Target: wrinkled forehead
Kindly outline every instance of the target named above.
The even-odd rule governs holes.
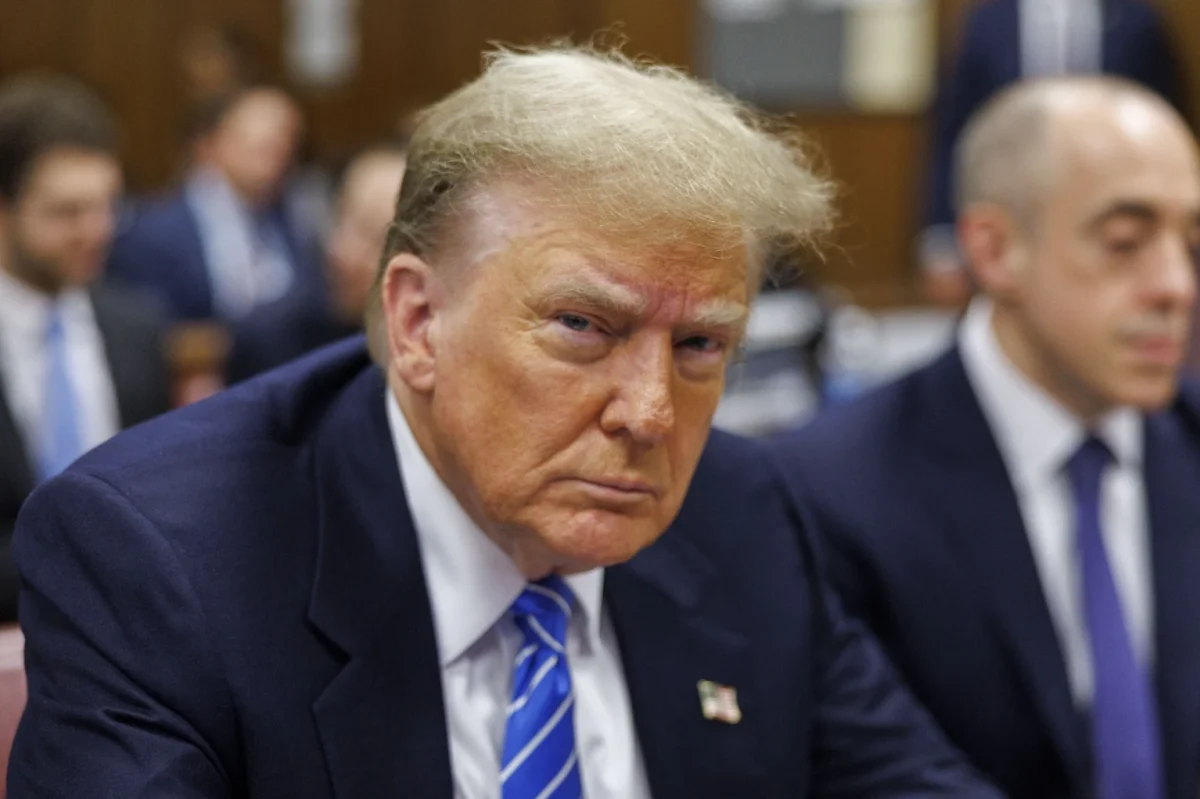
[[[644,291],[689,292],[735,291],[743,300],[754,291],[756,275],[744,232],[727,226],[707,224],[700,220],[673,219],[643,220],[637,224],[617,224],[597,217],[570,201],[563,202],[544,187],[512,181],[474,191],[461,203],[445,227],[437,249],[446,260],[459,265],[504,259],[525,280],[549,271],[588,266],[592,272],[602,271],[615,281]]]

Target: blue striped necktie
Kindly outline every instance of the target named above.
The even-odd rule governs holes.
[[[560,577],[552,576],[529,585],[512,606],[513,618],[525,638],[514,662],[512,697],[508,710],[500,778],[503,799],[579,799],[583,794],[576,749],[573,718],[574,698],[566,656],[566,636],[573,598],[569,589]]]
[[[1092,736],[1097,798],[1102,799],[1160,799],[1164,794],[1160,743],[1153,683],[1137,659],[1101,533],[1101,481],[1112,455],[1103,442],[1089,437],[1067,464],[1076,502],[1076,531],[1086,615],[1095,679],[1092,707]]]
[[[61,472],[82,454],[82,447],[75,390],[70,377],[68,348],[61,310],[56,306],[51,308],[47,324],[45,342],[45,362],[46,366],[42,410],[42,419],[38,452],[39,478],[45,481]]]

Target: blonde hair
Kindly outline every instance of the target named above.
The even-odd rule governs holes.
[[[769,121],[735,99],[672,68],[632,60],[615,51],[557,45],[533,50],[498,49],[486,55],[482,76],[420,113],[410,142],[408,164],[366,318],[375,357],[382,362],[380,280],[391,258],[402,251],[429,257],[447,232],[445,223],[473,192],[506,178],[550,186],[555,202],[582,213],[587,222],[607,231],[665,242],[718,242],[747,249],[754,292],[768,262],[809,244],[832,224],[832,184],[816,170],[797,131]]]

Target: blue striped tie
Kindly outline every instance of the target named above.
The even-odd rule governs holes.
[[[68,350],[61,311],[56,307],[51,309],[47,325],[45,342],[46,364],[39,452],[39,477],[45,481],[61,472],[82,454],[82,448],[75,392],[69,373]]]
[[[512,606],[513,618],[524,636],[524,643],[515,660],[512,699],[509,705],[500,779],[503,799],[578,799],[583,794],[575,743],[573,715],[574,698],[565,650],[566,633],[571,611],[572,594],[560,577],[552,576],[528,586]]]

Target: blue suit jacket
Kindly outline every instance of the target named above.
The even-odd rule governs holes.
[[[927,176],[925,225],[953,224],[954,219],[952,188],[954,145],[969,119],[995,92],[1021,79],[1019,0],[983,0],[968,13],[956,55],[943,77],[933,112],[933,148]],[[1102,70],[1106,73],[1129,78],[1155,90],[1182,111],[1185,105],[1181,66],[1172,51],[1161,15],[1147,0],[1103,0]]]
[[[112,282],[143,290],[161,302],[165,311],[172,319],[187,320],[211,319],[217,316],[203,242],[195,213],[184,191],[165,199],[135,205],[114,241],[106,275]],[[293,226],[281,205],[273,211],[289,252],[295,272],[293,288],[288,292],[317,303],[323,300],[323,278],[313,242],[307,242]]]
[[[11,756],[10,797],[130,796],[379,799],[383,797],[451,797],[452,785],[438,658],[419,552],[386,422],[383,377],[356,341],[331,348],[225,394],[122,434],[33,495],[18,525],[16,556],[25,582],[21,618],[27,638],[29,703]],[[788,531],[796,519],[755,444],[715,434],[680,517],[662,539],[625,565],[606,570],[605,600],[618,634],[642,752],[656,797],[991,797],[896,682],[871,640],[845,621],[824,587],[810,543]],[[703,719],[696,688],[701,678],[736,687],[744,721],[733,726]]]
[[[917,696],[930,709],[950,738],[1010,796],[1031,799],[1090,797],[1089,729],[1074,709],[1063,659],[1036,569],[1014,489],[957,350],[855,404],[828,413],[803,430],[772,442],[794,491],[809,503],[827,546],[830,575],[848,608],[872,627]],[[1153,570],[1158,694],[1170,798],[1195,799],[1200,771],[1200,495],[1200,396],[1183,396],[1173,409],[1147,418],[1145,465]]]

